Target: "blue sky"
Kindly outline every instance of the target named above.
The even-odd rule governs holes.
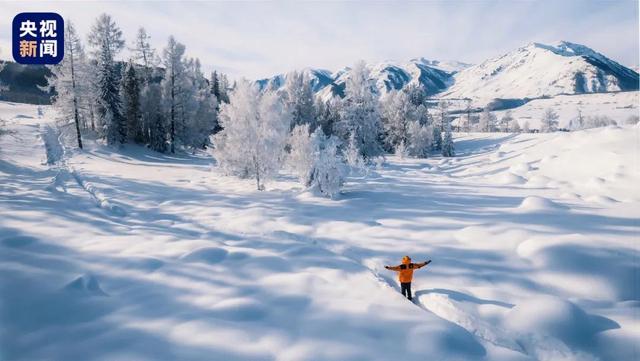
[[[187,46],[187,55],[199,58],[207,70],[220,69],[235,77],[259,78],[308,66],[336,70],[362,59],[369,61],[395,60],[402,61],[417,57],[477,63],[531,42],[548,42],[566,40],[586,45],[628,66],[637,66],[639,62],[638,15],[638,0],[624,1],[431,1],[409,2],[35,2],[0,2],[0,58],[10,59],[10,24],[15,13],[26,11],[54,11],[73,21],[84,36],[96,16],[105,11],[112,15],[130,42],[139,26],[144,26],[152,37],[155,48],[161,49],[171,34]],[[120,57],[127,57],[126,50]]]

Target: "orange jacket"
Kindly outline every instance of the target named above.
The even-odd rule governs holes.
[[[400,283],[407,283],[412,282],[413,272],[416,268],[417,269],[421,268],[425,266],[430,262],[414,263],[410,263],[410,258],[407,257],[403,259],[402,264],[397,266],[385,266],[385,268],[398,272],[399,280]]]

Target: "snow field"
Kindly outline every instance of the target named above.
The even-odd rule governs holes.
[[[639,205],[637,147],[639,127],[613,127],[570,133],[538,134],[457,134],[455,159],[402,159],[392,156],[366,176],[353,177],[335,201],[303,191],[292,176],[284,174],[258,193],[253,181],[221,176],[206,155],[161,155],[132,145],[115,152],[87,138],[85,152],[67,152],[66,165],[80,174],[81,182],[42,162],[47,153],[43,140],[36,137],[51,119],[36,120],[34,106],[0,103],[0,113],[15,134],[0,138],[0,224],[1,358],[12,360],[55,359],[128,360],[376,360],[403,359],[490,360],[631,360],[638,352],[638,231]],[[397,263],[407,253],[416,261],[431,259],[433,263],[415,273],[413,288],[417,306],[401,298],[395,276],[382,266]],[[96,204],[95,195],[81,186],[83,182],[123,209],[124,217]]]

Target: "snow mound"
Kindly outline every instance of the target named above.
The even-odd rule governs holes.
[[[86,274],[77,278],[65,286],[64,290],[72,292],[76,292],[88,295],[99,296],[108,296],[108,294],[103,291],[96,277],[90,274]]]
[[[531,177],[530,177],[527,183],[528,186],[535,187],[544,187],[548,186],[548,185],[551,180],[549,177],[541,175],[535,175]]]
[[[164,265],[164,262],[156,258],[150,257],[133,257],[125,260],[123,267],[127,269],[131,269],[140,270],[148,272],[152,272],[160,268]]]
[[[227,257],[228,253],[225,249],[214,247],[204,247],[188,253],[182,256],[181,259],[185,261],[192,262],[197,262],[210,264],[214,264],[222,262]]]
[[[511,172],[518,175],[522,175],[532,170],[533,169],[529,163],[520,163],[510,167],[509,170]]]
[[[407,348],[414,353],[422,353],[429,356],[432,359],[449,359],[453,354],[457,357],[453,359],[475,359],[484,357],[486,353],[485,348],[466,330],[459,326],[445,326],[441,323],[436,323],[419,326],[412,329],[407,340]],[[443,349],[448,351],[443,353]]]
[[[503,173],[497,180],[497,184],[506,185],[514,185],[525,184],[527,181],[527,179],[521,176],[511,173]]]
[[[543,197],[535,196],[531,196],[524,198],[518,208],[518,210],[527,212],[554,211],[565,209],[565,207],[556,203],[549,199]]]
[[[616,323],[603,317],[589,315],[576,304],[560,298],[549,296],[540,296],[529,298],[518,304],[509,311],[505,320],[506,328],[521,334],[532,334],[553,337],[570,346],[585,346],[595,334],[604,330],[619,327]]]

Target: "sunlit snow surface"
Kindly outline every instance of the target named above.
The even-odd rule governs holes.
[[[0,102],[0,114],[11,132],[0,139],[0,360],[618,360],[638,358],[640,335],[639,310],[640,129],[636,126],[610,127],[571,133],[539,134],[456,134],[457,158],[417,160],[389,157],[383,167],[350,179],[338,200],[328,200],[303,191],[292,177],[283,176],[268,184],[265,192],[255,191],[253,181],[220,176],[207,155],[161,155],[132,145],[116,151],[87,138],[85,152],[73,151],[73,137],[63,138],[67,151],[59,148],[50,110],[39,120],[35,106]],[[430,266],[415,272],[414,287],[417,306],[400,297],[394,275],[382,266],[397,263],[407,253],[417,261],[432,259]]]

